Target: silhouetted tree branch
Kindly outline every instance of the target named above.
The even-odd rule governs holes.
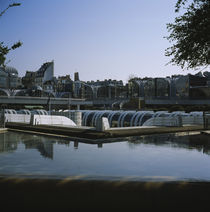
[[[187,0],[178,0],[175,7],[175,12],[180,12],[181,6],[185,12],[180,16],[176,17],[174,23],[167,24],[167,29],[170,34],[167,38],[171,44],[173,45],[165,50],[165,56],[173,56],[169,63],[180,66],[183,68],[196,68],[202,66],[207,66],[208,64],[207,57],[208,59],[208,48],[210,40],[210,0],[192,0],[190,4]]]
[[[19,41],[17,42],[10,47],[9,47],[3,44],[5,43],[1,42],[0,43],[0,66],[5,66],[6,56],[10,51],[11,50],[13,50],[20,47],[23,44]],[[22,5],[19,3],[14,3],[12,4],[11,4],[5,9],[0,13],[0,18],[9,8]]]

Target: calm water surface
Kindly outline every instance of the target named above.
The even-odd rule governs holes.
[[[175,134],[168,134],[156,136],[133,137],[111,140],[111,143],[107,143],[95,144],[84,143],[82,139],[77,141],[73,140],[67,140],[51,137],[21,133],[7,132],[0,134],[0,175],[13,175],[46,176],[51,177],[55,176],[59,177],[78,176],[100,178],[108,178],[153,179],[160,179],[181,180],[185,179],[192,180],[205,180],[210,181],[210,137],[207,136],[195,135],[176,136]]]

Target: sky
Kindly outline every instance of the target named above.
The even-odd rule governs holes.
[[[171,45],[164,37],[169,35],[166,28],[166,24],[174,21],[175,15],[175,6],[176,0],[17,0],[13,1],[7,0],[0,0],[0,12],[13,2],[20,2],[22,6],[10,8],[0,19],[0,41],[2,41],[7,45],[11,45],[19,40],[24,43],[21,47],[9,53],[7,57],[8,65],[16,68],[21,76],[25,75],[26,70],[33,71],[37,71],[43,63],[54,60],[54,72],[55,76],[60,76],[69,74],[73,78],[74,72],[79,72],[80,80],[86,81],[95,80],[113,79],[127,81],[131,76],[144,77],[163,77],[170,76],[174,74],[186,74],[189,72],[183,71],[180,67],[169,65],[165,65],[169,62],[170,58],[165,56],[165,49]]]

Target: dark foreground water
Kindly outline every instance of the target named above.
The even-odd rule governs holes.
[[[0,175],[9,175],[14,176],[19,175],[56,177],[60,178],[74,176],[85,178],[108,179],[115,179],[122,178],[134,180],[184,180],[201,180],[210,181],[210,136],[198,135],[187,135],[177,136],[174,134],[168,134],[155,136],[133,137],[109,140],[111,143],[102,143],[107,141],[106,139],[99,144],[92,144],[84,143],[84,140],[64,140],[66,139],[21,133],[8,132],[0,134]]]

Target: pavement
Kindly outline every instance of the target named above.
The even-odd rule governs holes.
[[[6,128],[7,126],[8,130],[13,130],[39,134],[51,135],[56,136],[67,137],[71,137],[86,138],[90,139],[113,138],[117,137],[136,136],[147,135],[156,134],[171,133],[184,132],[199,131],[203,131],[204,129],[202,125],[186,125],[182,127],[131,127],[115,128],[111,128],[107,130],[103,131],[98,131],[93,127],[74,127],[54,125],[55,126],[49,125],[37,125],[33,126],[28,124],[14,123],[7,123]]]
[[[111,128],[105,131],[112,137],[129,136],[145,135],[158,134],[169,133],[184,132],[199,131],[204,130],[203,126],[201,125],[185,125],[181,127],[157,127],[153,126],[147,127],[131,127],[115,128]]]
[[[8,130],[7,128],[0,128],[0,133],[4,132]]]

